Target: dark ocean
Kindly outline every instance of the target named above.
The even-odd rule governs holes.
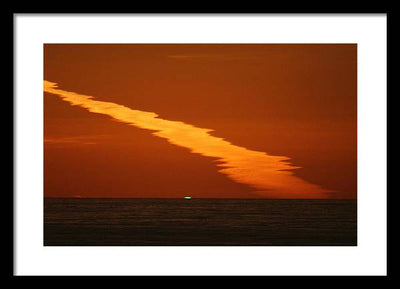
[[[357,202],[352,200],[279,200],[257,199],[102,199],[76,199],[46,198],[44,202],[44,246],[51,246],[357,246]]]

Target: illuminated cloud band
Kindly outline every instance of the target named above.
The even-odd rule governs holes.
[[[44,80],[44,92],[57,95],[74,106],[79,106],[91,112],[107,115],[117,120],[142,129],[153,130],[152,134],[165,139],[172,144],[189,149],[192,153],[196,153],[203,156],[217,158],[218,162],[219,172],[236,182],[255,188],[260,196],[276,198],[328,198],[327,191],[296,176],[291,171],[297,168],[288,162],[289,158],[284,156],[273,156],[263,152],[251,150],[233,144],[223,139],[209,134],[213,130],[198,127],[178,121],[172,121],[159,118],[156,113],[131,109],[125,106],[114,103],[94,100],[92,96],[83,95],[58,89],[57,84]]]

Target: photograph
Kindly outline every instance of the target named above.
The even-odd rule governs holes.
[[[86,43],[43,43],[43,246],[357,246],[357,43]]]

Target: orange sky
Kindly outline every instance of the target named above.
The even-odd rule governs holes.
[[[356,198],[356,45],[77,45],[45,44],[44,49],[44,80],[57,83],[58,87],[48,86],[44,95],[45,196],[58,197],[180,197],[187,195],[199,197],[338,198]],[[107,111],[92,111],[103,105],[126,108],[128,113],[139,112],[127,119]],[[84,104],[76,102],[76,95],[68,100],[65,95],[70,92],[94,97]],[[143,119],[144,114],[151,118]]]

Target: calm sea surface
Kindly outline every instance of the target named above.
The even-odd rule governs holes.
[[[87,246],[127,246],[131,245],[148,246],[187,246],[280,246],[357,245],[357,201],[339,200],[277,200],[255,199],[194,199],[190,200],[178,199],[64,199],[46,198],[44,202],[44,245],[49,246]]]

